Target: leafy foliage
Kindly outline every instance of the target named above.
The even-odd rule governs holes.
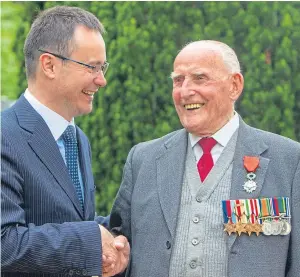
[[[97,186],[97,211],[103,213],[108,213],[121,180],[123,166],[128,152],[133,145],[139,142],[159,137],[181,127],[173,105],[171,95],[172,85],[169,77],[174,59],[180,49],[187,43],[194,40],[205,39],[220,40],[232,46],[239,56],[245,79],[245,90],[236,107],[238,111],[248,123],[255,127],[267,130],[295,139],[300,139],[300,85],[299,81],[300,17],[300,3],[294,2],[159,2],[133,2],[51,2],[23,2],[24,13],[19,24],[13,53],[22,61],[22,48],[26,34],[37,10],[57,5],[75,5],[87,9],[96,15],[108,30],[104,37],[107,47],[107,56],[111,65],[107,75],[108,85],[97,94],[94,100],[94,110],[90,115],[78,118],[76,121],[89,137],[92,145],[94,175]],[[26,86],[24,71],[18,80],[19,88],[23,90]],[[16,97],[20,89],[15,89]]]

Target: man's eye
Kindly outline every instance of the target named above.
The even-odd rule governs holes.
[[[178,83],[183,82],[184,78],[183,76],[180,76],[173,78],[173,82],[176,83]]]
[[[201,74],[195,74],[194,76],[193,74],[193,79],[196,80],[203,80],[204,78],[205,77]]]

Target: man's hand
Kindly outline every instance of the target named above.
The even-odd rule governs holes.
[[[130,245],[126,237],[122,236],[115,237],[115,239],[114,240],[116,249],[119,251],[119,259],[115,265],[114,271],[115,270],[119,273],[123,272],[126,268],[128,264],[129,260],[130,252]]]
[[[112,235],[108,230],[103,227],[104,226],[99,225],[100,230],[101,234],[102,246],[102,276],[107,277],[112,276],[124,271],[127,266],[129,259],[130,252],[130,248],[129,244],[127,240],[124,236],[119,236],[115,238]]]

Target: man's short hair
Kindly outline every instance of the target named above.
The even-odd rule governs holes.
[[[73,38],[76,27],[80,25],[87,27],[89,29],[97,31],[102,35],[105,31],[104,27],[102,24],[93,14],[78,7],[58,6],[42,11],[34,21],[28,34],[25,42],[23,51],[24,51],[26,71],[27,79],[34,79],[36,74],[37,61],[41,54],[37,49],[42,49],[57,53],[63,56],[70,56],[76,46]]]

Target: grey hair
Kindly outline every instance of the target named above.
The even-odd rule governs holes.
[[[94,14],[77,7],[57,6],[52,8],[42,11],[33,23],[25,41],[23,52],[24,52],[27,79],[34,79],[36,74],[37,61],[41,54],[38,49],[48,50],[64,56],[69,56],[74,50],[76,46],[73,40],[75,29],[79,24],[92,30],[97,31],[101,34],[105,33],[104,27]]]
[[[187,44],[183,49],[193,44],[199,44],[203,45],[212,50],[216,50],[221,56],[225,65],[230,72],[231,73],[241,73],[241,69],[239,61],[236,54],[234,50],[226,44],[218,41],[210,40],[202,40],[193,42]]]

